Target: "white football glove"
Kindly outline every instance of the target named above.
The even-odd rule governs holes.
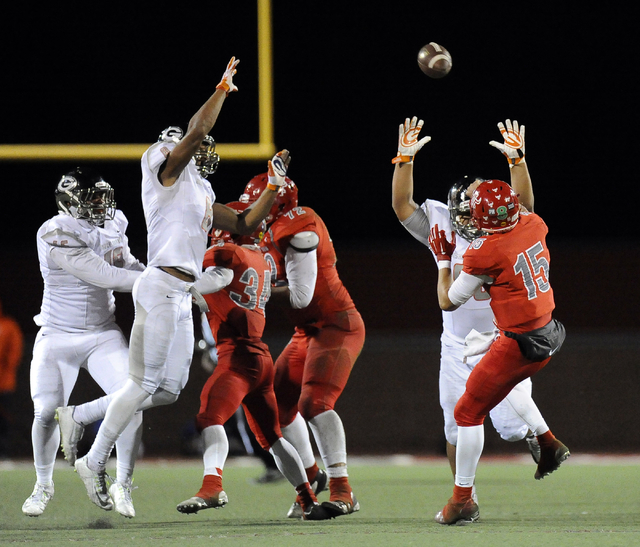
[[[282,187],[285,183],[285,178],[291,158],[289,151],[285,149],[277,153],[272,159],[268,161],[268,182],[267,187],[271,190],[275,191]]]
[[[403,163],[408,163],[413,161],[414,157],[417,153],[425,144],[431,140],[431,136],[426,136],[418,141],[418,137],[423,125],[424,121],[414,116],[412,119],[406,118],[404,124],[399,125],[399,130],[398,151],[397,156],[393,158],[392,164]]]
[[[238,90],[237,86],[233,84],[232,78],[237,72],[236,67],[240,61],[235,59],[235,57],[232,57],[228,64],[220,82],[216,87],[216,89],[220,89],[225,91],[227,96],[231,92]]]
[[[504,125],[502,122],[498,123],[498,127],[504,139],[504,143],[500,143],[496,141],[490,141],[490,145],[500,150],[509,162],[509,167],[511,168],[525,161],[525,125],[520,126],[515,119],[512,126],[512,121],[507,119]]]

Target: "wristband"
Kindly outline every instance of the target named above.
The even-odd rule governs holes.
[[[437,262],[437,266],[439,270],[442,269],[451,269],[451,261],[449,260],[442,260]]]
[[[414,158],[414,156],[398,155],[392,159],[392,164],[405,163],[412,163]]]
[[[266,188],[272,191],[278,191],[279,187],[279,186],[276,185],[269,182],[268,182],[266,186]]]

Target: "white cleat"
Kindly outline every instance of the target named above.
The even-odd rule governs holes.
[[[105,471],[94,471],[89,468],[87,464],[87,455],[76,460],[74,467],[84,484],[88,495],[93,503],[102,509],[108,511],[113,509],[113,504],[107,488],[107,475]]]
[[[74,406],[68,406],[64,407],[57,407],[55,417],[59,424],[61,440],[61,446],[65,459],[73,466],[77,458],[77,446],[83,435],[84,431],[84,427],[73,419]]]
[[[132,489],[130,480],[124,483],[120,482],[114,482],[108,490],[114,505],[115,511],[127,518],[131,518],[135,517],[135,511],[132,500],[131,491]]]
[[[48,485],[36,484],[31,495],[24,503],[22,507],[22,511],[26,516],[37,517],[43,513],[48,503],[54,497],[54,483],[52,482]]]

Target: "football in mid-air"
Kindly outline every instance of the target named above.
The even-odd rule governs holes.
[[[437,79],[444,77],[450,72],[452,65],[452,58],[449,52],[442,46],[434,42],[430,42],[420,49],[417,60],[419,66],[423,73],[432,78]]]

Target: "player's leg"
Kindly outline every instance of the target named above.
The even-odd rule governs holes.
[[[527,378],[515,386],[505,398],[489,412],[490,417],[494,427],[501,437],[508,442],[513,442],[525,439],[529,450],[536,464],[540,461],[540,447],[536,435],[546,433],[549,429],[531,395],[532,391],[532,384],[531,379]]]
[[[444,423],[444,432],[446,444],[446,453],[453,476],[455,477],[456,467],[456,449],[458,433],[458,427],[455,421],[454,412],[455,406],[465,390],[465,386],[470,373],[477,360],[471,364],[464,362],[463,350],[464,345],[443,337],[441,344],[441,355],[439,375],[439,395],[440,405],[443,411]]]
[[[120,329],[114,325],[112,329],[104,332],[98,337],[98,342],[87,364],[87,369],[98,385],[108,394],[113,394],[123,387],[127,380],[129,371],[127,342]],[[135,511],[131,495],[134,466],[140,447],[142,436],[142,412],[138,411],[133,416],[131,420],[119,436],[115,443],[117,456],[117,464],[116,479],[108,489],[116,511],[126,517],[131,518],[135,516]]]
[[[301,518],[305,520],[322,520],[330,518],[329,514],[320,506],[308,480],[302,460],[293,445],[282,436],[278,421],[277,401],[273,388],[273,368],[271,358],[263,355],[260,359],[263,372],[261,382],[244,398],[243,405],[248,423],[260,445],[272,454],[280,471],[295,489],[297,494],[296,502],[300,505],[302,514]]]
[[[345,387],[354,364],[364,344],[365,334],[364,324],[358,312],[351,309],[342,319],[340,327],[329,326],[321,329],[309,342],[303,378],[303,384],[299,406],[301,415],[308,422],[323,460],[329,479],[330,499],[322,505],[335,516],[345,515],[359,510],[359,504],[354,495],[348,480],[346,438],[342,421],[334,409],[335,404]]]
[[[34,418],[31,432],[36,482],[32,495],[24,503],[22,509],[24,514],[30,516],[38,516],[43,513],[48,503],[54,494],[53,472],[60,439],[60,435],[55,418],[55,409],[59,406],[66,404],[77,378],[85,349],[82,344],[87,342],[87,336],[79,334],[75,335],[44,333],[40,331],[36,338],[30,370],[30,386],[34,409]]]
[[[75,468],[85,484],[90,499],[101,508],[112,502],[106,487],[105,467],[117,439],[131,421],[143,402],[158,388],[164,376],[166,360],[174,340],[180,316],[184,313],[191,314],[191,300],[184,288],[184,284],[168,275],[161,276],[156,268],[148,268],[134,285],[135,319],[132,329],[129,356],[129,378],[121,389],[117,391],[108,407],[104,420],[88,454],[75,462]]]
[[[296,449],[302,460],[310,483],[315,485],[315,493],[318,493],[326,488],[327,480],[326,473],[318,468],[314,454],[306,422],[299,413],[298,408],[300,397],[309,338],[301,332],[296,332],[276,360],[276,371],[274,381],[274,389],[277,401],[280,426],[282,434]],[[301,509],[295,501],[287,516],[294,518],[302,518]]]
[[[202,484],[198,492],[190,498],[178,504],[176,508],[181,513],[196,513],[203,509],[224,507],[228,501],[228,497],[223,488],[222,479],[224,466],[229,453],[229,445],[224,425],[233,415],[250,389],[250,381],[230,368],[230,358],[223,356],[211,376],[207,380],[200,394],[200,407],[196,420],[197,429],[201,432],[204,445],[203,461],[204,467]]]

